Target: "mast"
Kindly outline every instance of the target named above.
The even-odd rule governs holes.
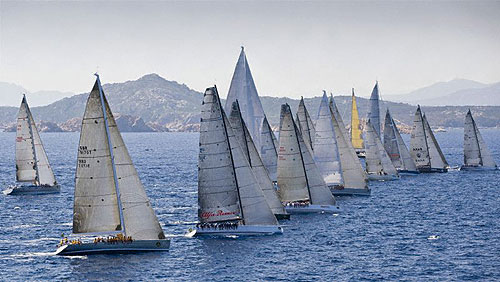
[[[28,124],[30,135],[32,145],[32,149],[34,158],[34,164],[36,175],[35,181],[35,185],[40,185],[40,179],[39,172],[38,161],[36,153],[35,146],[33,130],[31,122],[33,120],[34,123],[34,120],[32,116],[24,94],[23,95],[23,101],[27,112]]]
[[[479,142],[477,134],[477,128],[474,118],[473,120],[470,110],[470,108],[468,114],[470,114],[471,116],[472,123],[474,134],[475,139],[478,146],[479,162],[480,165],[483,166],[483,160],[480,145],[479,147]]]
[[[120,224],[126,238],[126,230],[124,220],[122,205],[121,200],[121,196],[118,181],[114,157],[113,148],[111,140],[111,136],[109,131],[108,120],[107,114],[105,106],[103,92],[99,76],[96,72],[95,75],[97,78],[99,92],[100,100],[103,112],[103,120],[104,118],[106,136],[108,144],[111,161],[112,168],[116,194],[117,198],[117,203],[119,211],[120,220]]]
[[[429,147],[427,139],[427,136],[425,128],[424,120],[420,109],[420,107],[418,104],[418,109],[420,117],[421,117],[422,123],[423,132],[425,143],[426,148],[429,159],[429,168],[433,167],[432,166],[432,164],[431,155],[429,151]]]

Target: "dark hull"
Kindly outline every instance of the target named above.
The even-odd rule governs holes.
[[[290,218],[290,214],[275,214],[276,219],[279,220],[289,220]]]
[[[131,242],[119,243],[106,243],[102,242],[96,243],[86,243],[70,245],[65,245],[57,249],[56,255],[73,256],[99,254],[123,254],[143,252],[164,251],[168,251],[170,244],[170,240],[162,239],[164,240],[139,240]]]
[[[419,172],[422,173],[444,173],[448,172],[448,169],[446,168],[418,168]]]

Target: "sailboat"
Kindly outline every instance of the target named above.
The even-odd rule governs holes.
[[[261,137],[261,144],[260,155],[263,163],[267,171],[269,176],[274,183],[278,182],[277,181],[277,161],[278,157],[277,153],[278,143],[274,133],[271,128],[266,116],[262,122]]]
[[[60,193],[60,187],[57,183],[54,174],[50,165],[43,145],[25,96],[23,97],[17,118],[16,147],[15,160],[16,158],[16,181],[30,184],[27,185],[11,186],[2,192],[6,195],[41,194]]]
[[[383,146],[381,141],[374,128],[370,120],[368,120],[365,129],[366,143],[365,141],[366,155],[366,170],[369,180],[376,180],[380,181],[393,180],[399,179],[399,175],[397,171]]]
[[[300,131],[306,144],[312,152],[314,150],[313,146],[315,135],[315,127],[313,123],[305,105],[303,97],[301,97],[301,99],[299,103],[298,110],[296,116],[297,123]]]
[[[316,133],[313,144],[315,149],[313,153],[315,162],[327,186],[333,188],[337,186],[343,186],[340,158],[337,144],[337,140],[332,120],[333,116],[329,106],[328,98],[324,92],[321,101],[316,122]]]
[[[393,119],[390,113],[388,108],[387,110],[384,125],[384,147],[390,158],[393,164],[397,170],[400,175],[415,175],[419,173],[415,164],[409,152]]]
[[[216,87],[210,87],[205,90],[202,106],[200,128],[200,146],[198,166],[198,216],[200,223],[196,224],[196,229],[190,232],[189,236],[210,235],[264,235],[281,234],[283,231],[267,202],[253,169],[245,155],[225,113],[222,108]]]
[[[81,238],[68,241],[64,240],[55,253],[59,255],[83,255],[103,253],[124,253],[168,250],[170,242],[165,236],[143,187],[118,128],[103,91],[99,77],[96,73],[97,79],[88,98],[83,118],[78,149],[75,183],[73,216],[73,235]]]
[[[410,145],[410,153],[417,167],[420,172],[438,172],[440,173],[447,172],[449,166],[444,156],[425,116],[421,111],[420,106],[418,106],[414,119],[414,122],[411,134]]]
[[[239,101],[242,115],[257,148],[260,148],[260,132],[265,115],[250,69],[243,45],[234,71],[224,109],[227,114],[231,111],[232,103],[237,100]]]
[[[310,150],[307,146],[293,118],[290,108],[288,104],[284,104],[281,108],[282,121],[280,125],[280,132],[278,158],[278,192],[281,200],[285,205],[286,211],[290,213],[337,213],[341,211],[340,207],[336,206],[335,199],[326,185],[321,174],[312,157]]]
[[[277,219],[289,219],[290,215],[285,211],[284,207],[280,201],[277,192],[261,159],[244,121],[243,121],[238,101],[237,99],[233,104],[229,118],[230,124],[243,153],[248,161],[253,171],[257,181],[265,197],[270,208]]]
[[[332,122],[334,127],[335,133],[342,171],[343,185],[334,187],[331,191],[333,195],[353,195],[368,196],[372,193],[368,186],[368,182],[366,174],[355,151],[353,146],[349,139],[349,134],[347,130],[332,96],[331,94],[329,103],[329,107],[332,114]]]
[[[473,118],[470,109],[469,109],[466,115],[464,127],[464,164],[459,170],[497,170],[498,167],[493,158],[491,153],[487,147]]]
[[[362,136],[362,132],[361,125],[359,119],[359,114],[358,112],[356,98],[354,92],[354,88],[352,88],[352,92],[351,115],[351,142],[359,158],[364,158],[365,156],[364,143]]]
[[[381,136],[380,112],[379,103],[379,98],[380,98],[378,85],[378,81],[377,81],[373,89],[369,100],[370,106],[368,114],[368,118],[371,122],[378,136]]]

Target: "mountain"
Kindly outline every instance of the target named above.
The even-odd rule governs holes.
[[[46,90],[42,91],[30,92],[24,88],[18,85],[11,83],[4,82],[0,82],[0,92],[3,98],[1,104],[7,106],[18,106],[20,103],[22,98],[22,94],[26,94],[27,99],[32,107],[38,106],[42,106],[50,104],[65,97],[69,97],[75,94],[71,92],[64,92],[53,90]]]
[[[446,82],[441,82],[435,83],[429,86],[418,89],[403,95],[388,95],[384,98],[391,101],[404,102],[416,105],[418,104],[430,106],[435,105],[448,105],[450,96],[455,93],[461,91],[468,90],[481,89],[489,86],[488,85],[476,81],[463,79],[456,79]],[[466,105],[477,105],[473,102]]]
[[[500,106],[500,83],[495,83],[481,88],[477,88],[465,89],[454,92],[445,96],[432,99],[427,99],[423,105],[446,105],[453,106],[468,105],[487,106],[489,105]]]
[[[156,74],[148,74],[136,80],[103,85],[110,106],[118,121],[119,117],[124,124],[119,124],[120,130],[127,131],[199,131],[200,110],[203,94],[177,82],[167,80]],[[59,100],[49,105],[40,107],[32,107],[32,111],[36,121],[42,121],[54,123],[64,131],[75,131],[79,130],[88,92]],[[423,110],[427,115],[431,126],[456,127],[462,127],[465,115],[469,107],[465,106],[447,106],[433,107],[423,106]],[[263,107],[272,126],[277,127],[279,123],[280,105],[287,102],[295,113],[299,103],[298,99],[272,97],[261,97]],[[384,116],[386,108],[390,108],[392,115],[397,122],[404,126],[411,126],[416,106],[404,103],[382,101],[381,106],[382,117]],[[485,127],[500,127],[500,106],[470,106],[478,126]],[[350,95],[334,97],[347,126],[350,122],[350,115],[351,99]],[[18,109],[17,107],[0,107],[0,127],[4,128],[14,122]],[[317,97],[304,99],[312,118],[316,117],[321,98]],[[358,109],[361,118],[366,118],[369,100],[358,97]]]

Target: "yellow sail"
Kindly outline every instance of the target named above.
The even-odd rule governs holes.
[[[360,126],[359,117],[356,101],[356,99],[354,93],[354,88],[352,91],[352,97],[351,128],[351,140],[352,144],[355,149],[363,149],[364,147],[364,143],[362,137],[362,131]]]

